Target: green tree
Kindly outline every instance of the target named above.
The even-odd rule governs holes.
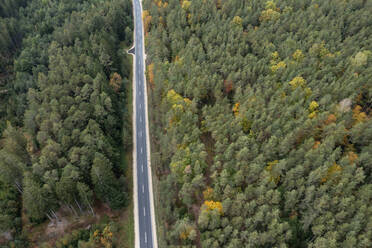
[[[120,186],[115,176],[112,171],[112,166],[109,160],[102,154],[96,153],[93,161],[93,165],[91,171],[91,176],[95,191],[99,199],[108,203],[109,203],[112,208],[119,208],[125,204],[125,200],[124,193],[120,190]]]

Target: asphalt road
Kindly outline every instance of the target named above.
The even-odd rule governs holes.
[[[133,0],[134,7],[135,35],[135,58],[136,68],[135,66],[136,80],[136,100],[135,104],[136,108],[136,114],[135,118],[136,120],[136,148],[137,170],[137,177],[138,215],[140,248],[154,248],[153,239],[153,233],[151,219],[150,198],[147,153],[147,145],[146,112],[144,84],[144,72],[143,33],[142,15],[141,6],[139,0]]]

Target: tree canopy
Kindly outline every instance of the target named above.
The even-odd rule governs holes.
[[[126,183],[122,176],[124,172],[120,162],[120,147],[130,148],[131,136],[126,129],[131,125],[125,105],[127,96],[125,85],[129,83],[130,67],[129,58],[124,49],[131,45],[133,24],[131,1],[111,0],[106,1],[90,0],[70,0],[56,1],[32,0],[28,1],[14,0],[7,0],[0,3],[0,69],[0,133],[2,137],[0,144],[0,230],[13,230],[20,227],[19,217],[22,207],[29,220],[37,223],[49,218],[55,218],[55,212],[61,207],[66,207],[73,213],[85,210],[92,212],[93,202],[98,199],[115,209],[123,207],[127,201]]]
[[[367,247],[371,245],[372,201],[371,153],[372,127],[371,111],[372,87],[372,32],[371,1],[354,0],[350,1],[312,0],[299,1],[219,0],[144,0],[148,73],[151,128],[153,138],[152,158],[159,184],[160,243],[161,247],[274,247]]]

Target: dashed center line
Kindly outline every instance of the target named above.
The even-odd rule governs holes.
[[[144,82],[142,82],[142,79],[144,71],[143,71],[146,65],[141,53],[145,45],[143,42],[143,31],[144,29],[142,21],[142,12],[140,0],[138,1],[134,1],[135,18],[136,24],[140,23],[137,28],[135,35],[136,35],[135,41],[138,46],[136,47],[136,51],[140,51],[136,55],[134,65],[138,74],[138,77],[135,73],[136,79],[135,85],[137,88],[135,96],[137,97],[136,105],[137,113],[137,118],[139,114],[139,119],[135,118],[138,126],[138,119],[141,126],[144,122],[146,124],[147,120],[146,115],[142,116],[138,111],[142,111],[142,105],[141,101],[143,101],[142,96],[142,91],[144,86]],[[138,234],[137,234],[140,238],[140,246],[147,247],[152,246],[152,232],[150,231],[150,239],[148,242],[148,238],[146,229],[144,230],[139,230]],[[151,206],[149,209],[149,216],[147,216],[146,211],[148,206],[140,204],[137,209],[137,214],[141,215],[140,214],[140,208],[143,207],[143,213],[144,219],[151,218]],[[137,128],[137,134],[140,135],[135,137],[146,137],[146,131],[138,130]],[[138,168],[138,164],[141,164],[142,173],[144,173],[144,162],[138,162],[135,168]],[[144,147],[142,143],[142,147],[140,144],[140,153],[142,158],[144,151]],[[142,183],[142,191],[144,197],[144,183]],[[139,173],[137,177],[143,177],[144,175]],[[145,111],[148,105],[143,105]],[[145,168],[149,171],[149,166]],[[144,96],[146,97],[145,91]],[[143,118],[145,118],[142,122]],[[137,153],[138,155],[138,148]],[[146,146],[146,140],[145,143]]]

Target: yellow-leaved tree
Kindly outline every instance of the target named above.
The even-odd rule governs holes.
[[[297,87],[302,86],[300,87],[305,87],[306,83],[305,79],[304,78],[300,76],[296,76],[296,77],[292,79],[289,83],[292,87],[292,88],[294,91]]]
[[[154,64],[152,63],[147,67],[149,82],[152,88],[154,87]]]
[[[234,105],[232,110],[235,116],[239,115],[240,103],[238,102],[236,103],[234,104],[236,105]]]
[[[292,56],[295,61],[300,62],[303,60],[304,56],[301,50],[299,49],[297,49],[293,54]]]
[[[324,183],[328,181],[335,173],[340,172],[342,171],[342,167],[339,165],[335,163],[330,167],[328,168],[326,176],[321,179],[321,182]]]
[[[184,98],[175,91],[175,90],[172,89],[168,91],[166,97],[167,102],[171,105],[171,108],[173,112],[170,122],[170,124],[175,123],[173,122],[178,122],[181,116],[185,111],[185,110],[190,108],[192,102],[190,99],[186,98]]]
[[[309,105],[309,111],[311,113],[307,116],[311,119],[315,117],[316,117],[316,113],[319,111],[317,110],[319,106],[317,102],[316,101],[312,101]]]
[[[242,18],[239,16],[235,16],[232,21],[234,24],[241,26],[242,24]]]
[[[182,9],[183,9],[187,11],[190,7],[191,5],[191,1],[185,0],[183,0],[182,3]]]
[[[276,185],[280,180],[280,175],[275,175],[275,173],[273,171],[274,166],[276,166],[277,165],[279,161],[277,160],[273,160],[275,161],[268,162],[266,168],[264,169],[270,173],[270,181],[274,182]]]
[[[275,21],[275,20],[279,19],[280,15],[279,9],[277,8],[275,3],[273,2],[275,1],[267,1],[266,4],[265,11],[264,9],[261,13],[261,15],[259,18],[261,22],[271,21]]]
[[[366,121],[368,118],[365,112],[361,111],[362,109],[363,108],[359,105],[356,105],[352,112],[353,112],[353,118],[355,123],[358,123]]]
[[[148,34],[148,30],[149,32],[150,24],[152,19],[152,15],[151,17],[148,10],[144,10],[142,15],[144,26],[144,28],[145,36],[149,35]]]
[[[214,201],[210,200],[211,201],[205,201],[203,205],[202,206],[202,211],[208,212],[210,211],[217,210],[217,212],[221,215],[223,215],[223,210],[222,203],[218,201]]]

